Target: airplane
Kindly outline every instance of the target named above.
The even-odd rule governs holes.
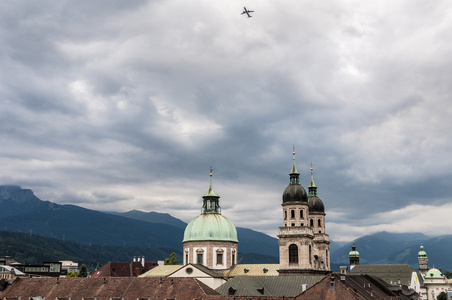
[[[244,14],[246,13],[248,17],[248,18],[253,17],[249,14],[255,11],[247,10],[246,7],[244,7],[244,11],[241,13]]]

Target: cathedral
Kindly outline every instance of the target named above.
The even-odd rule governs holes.
[[[295,152],[293,152],[293,164],[288,185],[282,194],[282,220],[283,226],[279,228],[279,267],[278,271],[279,275],[321,275],[330,273],[329,238],[325,231],[325,213],[324,204],[318,196],[317,188],[314,182],[313,170],[311,166],[311,178],[307,193],[300,183],[300,174],[297,170],[295,162]],[[208,191],[203,197],[203,202],[200,215],[194,218],[187,226],[184,233],[183,248],[183,264],[200,264],[210,269],[225,270],[237,264],[238,252],[238,241],[236,228],[231,221],[221,214],[221,209],[219,201],[220,196],[213,191],[212,182],[212,168],[210,174],[210,185]]]

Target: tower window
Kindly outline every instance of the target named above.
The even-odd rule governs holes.
[[[197,256],[197,264],[203,264],[203,255],[202,253],[198,253]]]
[[[295,225],[295,223],[292,223],[291,226],[294,227]]]
[[[312,252],[311,245],[309,245],[309,263],[312,264]]]
[[[328,254],[328,250],[326,250],[326,262],[328,268],[329,266],[329,261]]]
[[[223,263],[223,254],[221,253],[217,253],[217,265],[222,265]]]
[[[300,210],[300,218],[303,219],[303,210]]]
[[[289,263],[298,263],[298,249],[297,245],[293,244],[292,243],[289,247]]]
[[[232,265],[235,265],[235,255],[233,252],[232,257]]]
[[[295,211],[293,210],[291,210],[291,218],[294,219],[295,217]]]
[[[313,223],[313,219],[311,219],[310,222],[310,226],[313,227],[314,226]]]
[[[318,219],[318,226],[321,227],[321,221],[322,220]]]
[[[286,221],[287,217],[287,211],[284,211],[284,218]]]

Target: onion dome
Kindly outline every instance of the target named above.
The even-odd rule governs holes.
[[[424,248],[421,244],[420,249],[420,251],[418,253],[418,258],[427,258],[427,255],[425,251],[424,252]]]
[[[318,196],[317,192],[317,188],[314,182],[313,175],[313,169],[311,165],[311,181],[309,186],[308,187],[308,198],[309,212],[312,213],[324,213],[324,205],[322,201]]]
[[[443,279],[443,275],[440,270],[437,269],[433,267],[433,268],[429,270],[425,276],[425,279],[435,279],[433,278],[439,279]]]
[[[282,200],[283,198],[283,203],[296,202],[307,203],[308,201],[307,194],[304,188],[301,186],[299,178],[299,174],[296,168],[295,161],[295,150],[293,153],[293,166],[291,172],[289,173],[290,177],[289,185],[286,188],[283,193]]]
[[[356,246],[354,244],[353,242],[352,251],[349,252],[349,258],[353,258],[358,257],[359,259],[359,253],[356,249]]]
[[[190,222],[185,229],[183,242],[212,240],[217,241],[229,241],[238,242],[236,229],[232,222],[227,218],[221,215],[221,208],[219,204],[220,195],[216,194],[212,187],[212,168],[210,168],[210,186],[208,192],[203,197],[203,205],[201,210],[201,214],[192,220]]]

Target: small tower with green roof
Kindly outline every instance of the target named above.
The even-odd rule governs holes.
[[[423,245],[420,246],[420,250],[418,253],[419,271],[422,275],[425,275],[428,271],[428,258],[423,246]]]
[[[356,247],[354,243],[353,243],[352,247],[352,251],[349,252],[350,268],[351,271],[355,266],[360,264],[359,261],[359,253],[356,249]]]

